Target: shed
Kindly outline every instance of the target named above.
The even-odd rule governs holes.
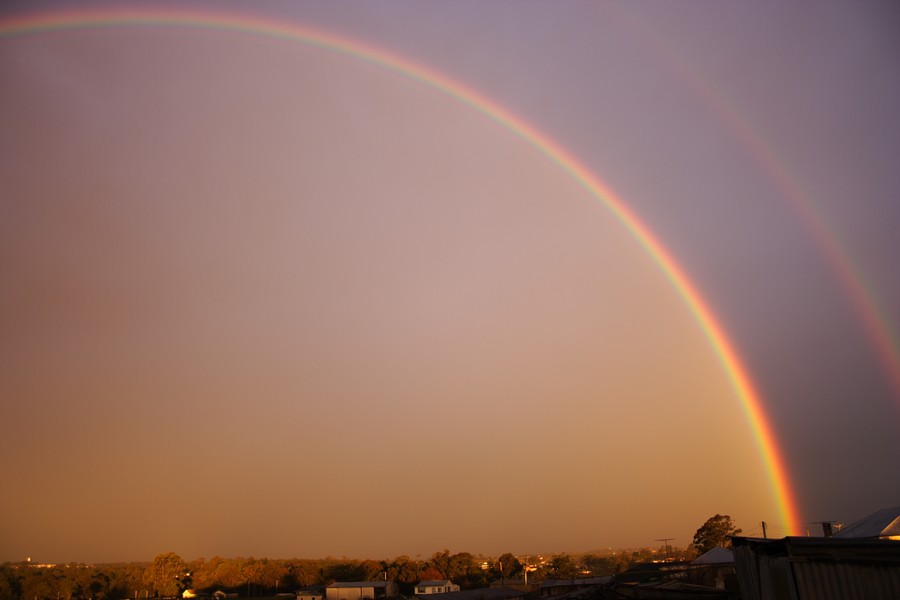
[[[791,598],[795,600],[842,600],[846,598],[900,598],[900,542],[886,539],[876,539],[788,537],[778,540],[733,537],[733,545],[741,593],[743,600],[765,600],[771,598]]]
[[[327,586],[325,590],[327,600],[378,600],[396,597],[399,593],[397,584],[391,580],[384,581],[344,582],[335,582]]]

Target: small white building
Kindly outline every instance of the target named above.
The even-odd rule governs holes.
[[[438,593],[458,592],[460,589],[459,585],[454,584],[449,580],[424,580],[415,585],[415,595],[439,594]]]

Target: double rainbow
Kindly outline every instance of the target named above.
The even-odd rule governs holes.
[[[566,172],[623,225],[651,257],[681,297],[699,325],[718,358],[739,400],[757,442],[779,512],[778,519],[790,530],[798,530],[800,526],[797,504],[780,450],[760,397],[732,344],[707,303],[672,255],[652,232],[611,188],[588,170],[580,161],[532,125],[502,106],[463,84],[405,58],[351,39],[344,38],[328,32],[245,14],[174,8],[133,7],[108,7],[100,9],[57,10],[12,16],[0,20],[0,39],[54,31],[93,28],[156,26],[203,28],[290,40],[349,56],[396,72],[449,96],[481,113],[531,145]]]
[[[863,269],[854,263],[838,232],[832,227],[801,184],[799,178],[790,173],[777,148],[760,134],[760,128],[751,122],[745,113],[738,109],[734,100],[725,96],[724,91],[712,85],[688,62],[682,58],[676,48],[666,45],[643,24],[624,11],[619,11],[620,22],[629,27],[629,33],[639,38],[642,44],[651,49],[655,58],[686,87],[709,112],[716,116],[720,125],[737,139],[751,161],[755,163],[772,183],[804,226],[838,281],[870,341],[875,357],[881,365],[896,399],[900,401],[900,340],[893,334],[894,328],[887,312],[866,280]]]

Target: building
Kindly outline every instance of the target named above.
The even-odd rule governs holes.
[[[722,584],[725,588],[718,587],[717,576],[721,569],[730,570],[733,578],[733,561],[729,562],[730,556],[727,551],[723,553],[716,552],[704,554],[697,562],[656,562],[640,563],[613,577],[614,582],[611,586],[611,594],[603,598],[634,598],[660,600],[730,600],[738,599],[736,581],[732,592],[728,588],[728,582],[723,579]],[[556,600],[570,600],[567,596]]]
[[[415,585],[415,595],[426,595],[442,593],[457,592],[460,590],[459,585],[454,584],[449,580],[424,580]]]
[[[495,580],[490,583],[490,588],[507,588],[516,590],[527,593],[531,591],[534,586],[527,583],[526,579],[522,578],[500,578],[502,579]]]
[[[612,582],[613,577],[607,576],[572,579],[556,580],[552,579],[544,580],[540,586],[540,592],[541,598],[552,598],[570,594],[572,592],[584,589],[607,585]]]
[[[325,592],[326,600],[377,600],[397,597],[399,594],[398,585],[390,579],[385,581],[347,582],[336,582],[331,584],[326,587]]]
[[[417,595],[413,598],[432,600],[525,600],[527,594],[521,591],[509,588],[495,587],[483,588],[464,590],[453,592]]]
[[[900,507],[893,507],[880,510],[843,528],[833,536],[839,538],[868,539],[886,539],[900,541]]]
[[[716,546],[691,562],[685,573],[684,581],[693,584],[709,586],[737,594],[739,590],[733,551],[727,548]]]
[[[734,537],[732,541],[741,596],[745,600],[789,599],[794,600],[822,600],[900,598],[900,541],[874,538],[802,537],[788,537],[776,540],[752,538]]]

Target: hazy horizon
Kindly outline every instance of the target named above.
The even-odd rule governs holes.
[[[376,556],[327,555],[319,556],[274,556],[263,554],[256,556],[246,554],[226,555],[215,553],[204,556],[184,556],[175,552],[188,563],[200,560],[206,561],[215,557],[230,560],[252,559],[257,560],[263,559],[284,561],[297,560],[329,560],[342,561],[391,560],[404,557],[420,562],[430,561],[434,554],[447,550],[452,555],[459,553],[468,553],[476,558],[495,559],[508,552],[519,558],[544,558],[552,556],[567,555],[575,557],[586,555],[602,556],[620,552],[630,552],[640,550],[661,550],[665,545],[661,542],[641,546],[621,547],[612,548],[608,547],[567,551],[563,550],[554,552],[530,552],[518,553],[507,550],[502,552],[488,553],[462,549],[437,548],[429,552],[414,554],[406,552],[394,555]],[[74,560],[57,562],[47,561],[41,562],[31,555],[22,559],[5,561],[12,564],[30,561],[32,565],[47,564],[61,565],[68,564],[88,564],[95,565],[133,563],[152,563],[157,556],[175,551],[169,550],[161,550],[146,558],[131,560],[117,560],[87,563],[83,561]],[[669,542],[669,551],[688,550],[691,546],[690,542],[682,546]]]

